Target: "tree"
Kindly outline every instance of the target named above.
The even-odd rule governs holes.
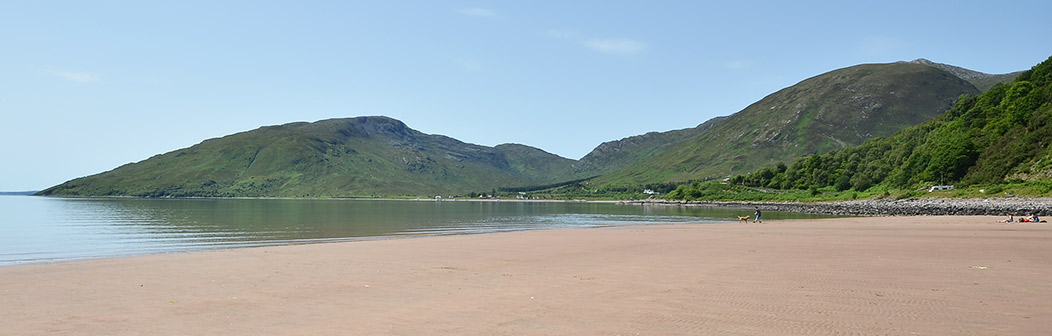
[[[842,176],[838,177],[834,185],[837,191],[844,191],[850,189],[852,186],[851,181],[849,176],[845,175],[840,175]]]
[[[923,175],[932,181],[936,181],[940,183],[946,183],[946,181],[956,181],[963,177],[967,171],[969,167],[973,166],[979,154],[974,143],[962,133],[959,132],[954,135],[945,137],[943,141],[936,145]]]
[[[868,189],[873,186],[873,182],[871,178],[865,173],[857,173],[851,180],[851,185],[854,190],[859,191],[864,191]]]
[[[775,167],[776,172],[779,173],[785,173],[788,168],[784,162],[778,162]]]

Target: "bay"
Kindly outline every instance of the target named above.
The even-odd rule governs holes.
[[[586,202],[496,201],[454,200],[437,201],[427,200],[227,199],[62,198],[0,195],[0,265],[130,256],[157,253],[258,246],[381,239],[452,234],[470,234],[540,229],[681,223],[705,223],[734,221],[735,216],[751,215],[753,210],[716,207],[682,207],[619,205],[614,203]],[[763,212],[766,220],[815,218],[824,216],[791,213]]]

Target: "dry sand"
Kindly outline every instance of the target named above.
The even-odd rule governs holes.
[[[653,226],[558,230],[257,248],[45,264],[0,267],[0,334],[173,335],[234,334],[307,335],[447,335],[774,335],[807,334],[1040,335],[1052,332],[1052,224],[997,224],[998,217],[978,217],[897,217]]]

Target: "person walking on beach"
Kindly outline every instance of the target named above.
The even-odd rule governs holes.
[[[758,208],[755,208],[755,216],[754,223],[758,223],[756,222],[762,223],[761,216],[761,212]]]

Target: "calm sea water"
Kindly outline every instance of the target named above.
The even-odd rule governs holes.
[[[55,198],[20,196],[0,196],[0,265],[137,255],[168,252],[315,242],[363,240],[422,235],[480,233],[555,228],[674,223],[702,223],[733,220],[735,215],[750,215],[753,211],[746,209],[659,207],[646,207],[599,203],[547,202],[511,202],[356,200],[225,199],[115,199]],[[804,214],[764,212],[765,219],[793,219],[818,217]]]

